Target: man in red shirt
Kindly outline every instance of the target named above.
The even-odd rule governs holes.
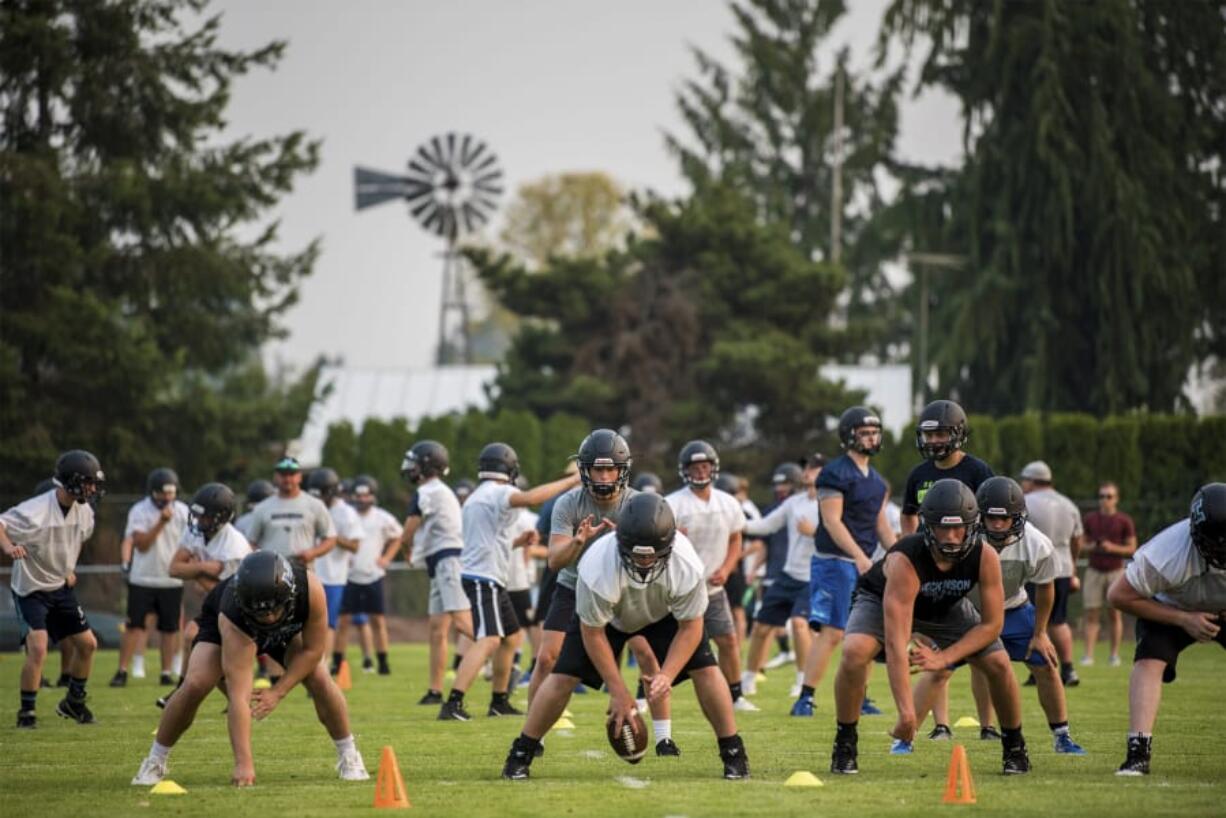
[[[1114,667],[1120,664],[1119,653],[1123,629],[1121,612],[1107,603],[1106,597],[1108,588],[1124,571],[1125,558],[1130,557],[1137,549],[1137,539],[1133,520],[1126,514],[1118,511],[1119,489],[1114,482],[1103,482],[1098,489],[1098,510],[1086,514],[1084,518],[1085,534],[1083,552],[1088,554],[1089,564],[1082,590],[1085,610],[1085,651],[1081,660],[1082,665],[1093,665],[1095,648],[1100,628],[1099,610],[1105,606],[1108,610],[1111,626],[1109,664]]]

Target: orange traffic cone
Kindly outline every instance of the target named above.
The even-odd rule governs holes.
[[[340,690],[347,691],[352,688],[352,682],[350,668],[347,661],[342,661],[338,670],[336,677],[336,682]]]
[[[377,808],[407,808],[411,807],[394,752],[391,746],[384,745],[378,770],[375,795],[373,806]]]
[[[964,804],[976,804],[976,797],[973,782],[965,749],[963,745],[959,744],[954,746],[949,767],[946,786],[943,798],[943,803]]]

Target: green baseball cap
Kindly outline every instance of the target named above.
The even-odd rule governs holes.
[[[274,467],[274,471],[279,472],[299,472],[301,469],[300,465],[296,458],[286,456],[276,463]]]

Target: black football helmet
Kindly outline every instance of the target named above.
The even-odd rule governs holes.
[[[98,459],[88,451],[80,450],[70,450],[60,455],[56,461],[54,477],[57,485],[63,488],[78,503],[86,503],[95,504],[105,496],[105,477]]]
[[[938,481],[926,491],[920,506],[920,529],[925,542],[936,557],[956,562],[968,555],[979,540],[981,532],[978,523],[979,511],[975,496],[971,489],[959,480],[946,478]],[[936,537],[936,528],[966,526],[966,531],[961,543],[954,544],[941,544]]]
[[[362,474],[353,478],[350,495],[353,503],[356,507],[363,510],[372,506],[377,502],[379,490],[379,483],[373,476]]]
[[[35,496],[44,494],[58,486],[54,478],[45,478],[36,485],[34,492]]]
[[[519,463],[517,454],[511,446],[500,442],[494,442],[486,445],[481,451],[478,458],[478,479],[501,479],[512,483],[519,474]]]
[[[475,484],[469,478],[461,478],[455,482],[453,491],[462,504],[475,489]]]
[[[292,613],[298,591],[292,567],[284,557],[273,552],[260,550],[248,555],[240,564],[234,580],[234,593],[239,608],[251,627],[258,631],[268,632],[276,629]],[[268,614],[276,614],[276,620],[263,621],[259,618]]]
[[[734,474],[725,472],[721,472],[717,479],[714,482],[716,488],[729,494],[735,495],[739,490],[739,478]]]
[[[403,479],[414,484],[433,477],[444,477],[449,474],[449,452],[444,445],[432,440],[423,440],[415,443],[406,451],[401,466],[400,472]]]
[[[796,462],[785,462],[776,467],[771,476],[771,482],[774,487],[786,486],[790,492],[799,491],[803,486],[803,470]]]
[[[158,508],[162,508],[173,500],[177,494],[180,484],[179,478],[173,469],[166,467],[159,467],[151,471],[147,477],[146,490],[152,501]],[[156,494],[162,494],[161,500],[154,496]]]
[[[203,485],[194,495],[189,506],[188,527],[194,533],[203,537],[206,542],[210,541],[223,526],[234,518],[237,505],[237,501],[232,489],[221,483],[214,482]]]
[[[675,517],[670,505],[660,493],[642,492],[629,499],[621,511],[616,532],[618,552],[622,565],[633,581],[646,585],[663,574],[672,550],[676,529]],[[655,556],[655,561],[649,566],[643,567],[634,562],[636,557]]]
[[[261,479],[257,479],[248,484],[246,491],[246,502],[249,509],[275,494],[276,490],[272,483],[267,480]]]
[[[1190,511],[1190,533],[1194,545],[1208,564],[1216,569],[1226,569],[1226,483],[1216,482],[1201,487],[1194,496]]]
[[[1023,491],[1016,481],[1006,476],[993,476],[980,485],[975,497],[979,510],[983,535],[996,550],[1000,551],[1023,540],[1028,513]],[[987,517],[1007,517],[1012,521],[1008,530],[1001,532],[994,532],[987,524]]]
[[[916,446],[924,458],[931,461],[943,460],[964,446],[969,436],[969,431],[966,413],[958,403],[948,400],[937,400],[928,404],[922,411],[918,420],[916,430]],[[923,433],[944,430],[950,435],[947,443],[925,443]]]
[[[325,467],[319,467],[311,471],[306,480],[306,488],[309,493],[328,503],[337,495],[340,487],[340,479],[338,474],[335,470]]]
[[[591,432],[581,443],[577,457],[578,468],[583,487],[596,498],[608,498],[616,496],[628,484],[632,461],[630,446],[623,436],[610,429],[598,429]],[[616,467],[618,476],[614,482],[595,482],[590,471],[597,466],[606,467]]]
[[[869,408],[861,406],[853,406],[844,411],[840,417],[838,428],[838,435],[840,443],[843,449],[856,451],[871,456],[881,452],[881,438],[879,435],[877,445],[870,447],[865,447],[858,440],[856,433],[859,428],[870,427],[882,430],[882,423],[880,417]]]
[[[659,476],[652,472],[641,472],[632,480],[631,487],[638,491],[651,492],[662,494],[664,490],[664,486],[662,481]]]
[[[702,440],[693,440],[684,445],[678,456],[678,472],[684,484],[697,488],[701,488],[709,484],[718,478],[720,462],[716,449],[710,444]],[[699,462],[710,462],[712,466],[710,476],[707,480],[697,481],[691,478],[688,472],[688,467]]]

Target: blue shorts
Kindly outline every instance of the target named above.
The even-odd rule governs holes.
[[[1045,659],[1036,651],[1026,658],[1027,650],[1035,629],[1035,608],[1030,602],[1005,612],[1004,623],[1000,637],[1011,660],[1037,666],[1045,664]]]
[[[357,613],[352,615],[351,619],[351,623],[356,626],[361,626],[369,623],[369,616],[365,613]]]
[[[824,559],[814,557],[811,561],[811,577],[809,585],[810,602],[809,621],[811,629],[818,630],[824,626],[845,631],[850,612],[852,600],[859,574],[855,563],[836,558]]]
[[[325,584],[323,587],[325,594],[327,605],[327,621],[329,629],[336,629],[340,613],[342,599],[346,585],[329,585]]]
[[[809,603],[808,584],[782,573],[770,586],[759,603],[754,615],[755,621],[771,626],[781,627],[786,625],[790,618],[808,619],[809,613]]]

